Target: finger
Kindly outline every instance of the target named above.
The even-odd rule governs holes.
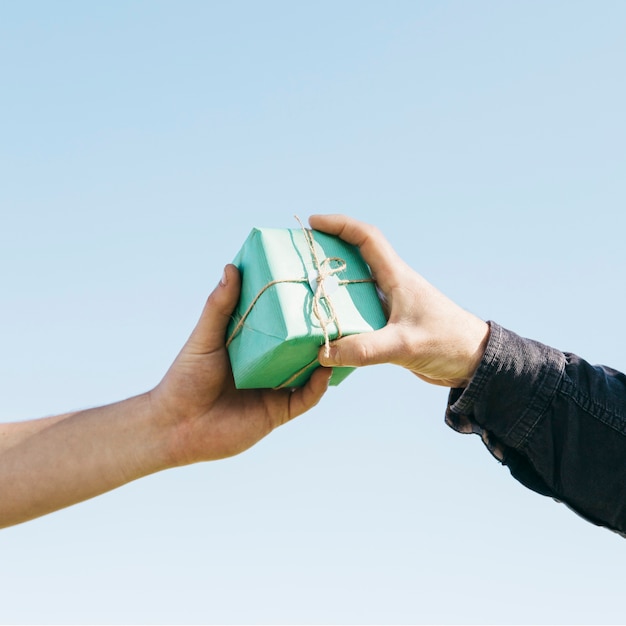
[[[239,271],[236,266],[229,264],[224,269],[223,275],[218,285],[209,296],[196,326],[188,343],[191,348],[200,353],[207,353],[222,348],[225,343],[226,331],[233,311],[238,302],[241,283]]]
[[[332,372],[332,368],[318,367],[314,371],[309,380],[304,386],[293,391],[290,396],[289,401],[288,420],[292,419],[297,416],[302,414],[318,404],[319,401],[327,390]]]
[[[395,285],[398,273],[404,263],[378,228],[371,225],[343,215],[312,215],[309,219],[310,226],[315,229],[330,234],[335,235],[347,242],[358,247],[365,261],[370,267],[376,281],[383,291],[388,291]]]
[[[357,367],[392,362],[400,350],[398,346],[399,342],[392,327],[387,326],[382,329],[370,332],[347,336],[335,341],[330,344],[330,350],[328,355],[325,354],[325,348],[321,347],[318,358],[321,364],[327,367],[338,367],[342,366]]]

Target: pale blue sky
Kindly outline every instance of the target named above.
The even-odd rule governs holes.
[[[408,262],[456,301],[482,317],[590,360],[626,370],[626,341],[623,332],[626,200],[626,4],[622,2],[363,2],[89,2],[0,2],[0,420],[26,419],[110,402],[144,391],[158,382],[195,324],[201,305],[252,227],[295,227],[293,215],[341,211],[379,226]],[[218,624],[623,623],[626,549],[625,539],[583,521],[563,506],[523,489],[483,448],[478,439],[455,434],[442,423],[446,394],[389,365],[358,370],[325,397],[319,406],[237,458],[154,475],[102,497],[0,533],[0,623]]]

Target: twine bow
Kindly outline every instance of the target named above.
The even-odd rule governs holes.
[[[347,265],[344,259],[337,257],[326,257],[320,262],[311,230],[305,229],[297,215],[293,217],[299,222],[310,250],[314,262],[317,275],[315,279],[317,284],[314,294],[312,309],[313,313],[318,320],[324,336],[325,356],[328,357],[330,353],[330,341],[328,327],[333,323],[337,330],[337,339],[341,338],[342,333],[336,311],[329,295],[326,290],[325,279],[346,269]],[[321,309],[321,302],[323,299],[328,309],[328,315],[324,314]],[[354,281],[337,281],[341,284]],[[339,264],[334,267],[332,265],[333,261]]]

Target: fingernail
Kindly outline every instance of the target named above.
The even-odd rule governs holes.
[[[220,284],[224,286],[227,285],[227,279],[226,270],[224,269],[222,276],[220,280]]]

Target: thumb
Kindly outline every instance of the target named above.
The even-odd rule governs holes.
[[[318,357],[320,364],[326,367],[338,367],[345,366],[356,367],[391,362],[392,358],[396,352],[394,338],[390,328],[386,325],[383,329],[344,337],[331,343],[329,354],[325,355],[325,347],[320,348]]]
[[[188,347],[197,353],[208,353],[222,348],[225,344],[225,334],[233,311],[239,299],[241,282],[239,272],[236,266],[230,264],[225,267],[221,280],[218,285],[209,296],[199,319],[188,341]]]

